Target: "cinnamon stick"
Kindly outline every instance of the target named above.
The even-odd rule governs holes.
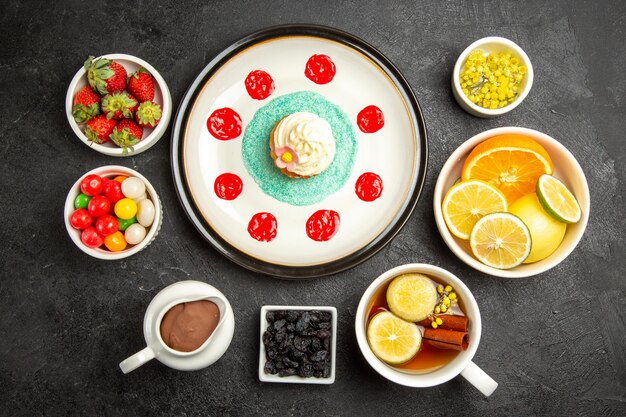
[[[438,315],[433,315],[433,318],[440,318],[443,323],[438,325],[438,328],[458,331],[461,332],[468,332],[468,327],[469,319],[465,316],[442,314]],[[427,318],[417,323],[417,324],[426,327],[430,327],[432,322],[431,318]]]
[[[469,336],[467,332],[464,332],[438,328],[436,329],[425,327],[423,337],[425,339],[432,345],[443,349],[452,349],[462,351],[467,349],[469,342]]]

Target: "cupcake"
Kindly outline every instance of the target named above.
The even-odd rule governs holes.
[[[306,112],[298,112],[286,116],[279,120],[272,130],[269,137],[270,154],[276,165],[284,175],[293,178],[301,178],[306,179],[319,174],[329,167],[335,157],[335,142],[330,124],[325,120],[312,113]]]

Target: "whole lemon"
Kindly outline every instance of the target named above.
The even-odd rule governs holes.
[[[548,214],[543,208],[535,193],[528,194],[518,199],[509,206],[509,212],[516,215],[526,224],[530,231],[532,241],[532,245],[530,253],[524,263],[532,263],[546,258],[556,250],[562,241],[566,230],[567,225],[558,221]]]

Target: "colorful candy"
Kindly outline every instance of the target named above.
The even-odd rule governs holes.
[[[102,246],[112,252],[119,252],[124,250],[130,245],[135,245],[140,243],[146,238],[147,230],[154,222],[156,211],[154,204],[147,193],[145,183],[138,177],[117,176],[112,179],[92,174],[85,177],[80,184],[81,193],[74,200],[74,210],[70,216],[69,223],[75,229],[81,231],[81,241],[89,248],[98,248]]]
[[[137,212],[137,216],[136,216],[138,223],[145,227],[151,226],[154,220],[155,216],[155,209],[154,205],[151,200],[146,199],[140,201],[138,205]]]
[[[113,252],[118,252],[123,250],[127,247],[127,243],[123,235],[119,230],[109,235],[104,238],[104,243],[107,248],[108,249]]]
[[[74,203],[74,205],[75,209],[87,209],[89,201],[91,200],[91,197],[83,193],[81,193],[75,198]]]
[[[136,223],[129,226],[126,230],[124,234],[126,241],[130,244],[137,244],[141,242],[145,237],[147,233],[146,228],[140,224]]]
[[[141,179],[134,177],[130,177],[123,181],[121,185],[123,195],[131,199],[135,199],[139,197],[146,192],[146,188],[144,183]]]
[[[123,219],[129,219],[136,215],[137,211],[137,204],[130,198],[126,197],[118,201],[115,205],[115,213],[118,218]]]

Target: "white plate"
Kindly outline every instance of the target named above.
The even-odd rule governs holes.
[[[293,278],[311,277],[335,273],[358,264],[383,247],[401,228],[416,204],[425,175],[427,155],[426,134],[420,109],[407,83],[388,60],[366,43],[342,32],[314,26],[282,26],[253,34],[230,47],[212,61],[195,80],[181,104],[173,132],[172,151],[173,170],[180,199],[188,215],[202,235],[227,257],[250,269],[274,275]],[[358,147],[352,168],[342,187],[319,202],[309,205],[291,205],[263,192],[242,161],[242,144],[246,129],[257,111],[279,96],[307,90],[319,94],[326,100],[341,108],[354,130]],[[242,120],[242,134],[232,140],[218,140],[207,130],[207,120],[214,111],[226,107],[236,110]],[[329,241],[313,241],[306,233],[307,219],[318,210],[334,210],[341,216],[338,231]],[[304,70],[308,59],[317,53],[330,56],[337,69],[336,76],[328,84],[317,84],[305,77]],[[252,70],[263,70],[270,74],[275,84],[275,91],[265,100],[252,99],[247,92],[244,81]],[[256,241],[248,232],[249,221],[258,212],[268,212],[275,216],[278,226],[275,238],[269,242]],[[371,202],[362,201],[355,193],[355,182],[364,172],[375,172],[383,181],[383,195]],[[243,191],[235,200],[219,199],[214,190],[215,178],[224,173],[234,173],[243,181]],[[357,114],[368,105],[375,105],[382,110],[385,120],[383,128],[374,133],[364,133],[356,126]]]

